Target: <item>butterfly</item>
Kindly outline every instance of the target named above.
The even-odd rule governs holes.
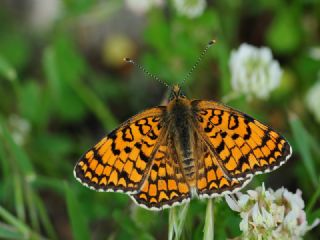
[[[238,191],[246,185],[255,175],[275,170],[287,161],[291,156],[292,148],[285,138],[270,128],[251,117],[243,113],[215,101],[195,100],[188,99],[182,92],[180,86],[176,85],[171,88],[171,95],[167,105],[154,107],[144,111],[132,117],[110,133],[84,154],[76,165],[74,171],[75,178],[84,185],[94,190],[105,192],[120,192],[128,194],[137,204],[151,210],[159,210],[188,202],[192,197],[205,198],[210,198]]]

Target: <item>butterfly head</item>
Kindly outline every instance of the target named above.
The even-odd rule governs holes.
[[[171,91],[169,99],[170,101],[174,99],[183,98],[185,98],[186,97],[184,93],[182,91],[180,86],[178,85],[174,85],[171,87]]]

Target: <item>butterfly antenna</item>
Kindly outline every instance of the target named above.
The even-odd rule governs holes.
[[[167,87],[169,88],[170,86],[166,83],[160,79],[156,76],[152,74],[139,64],[132,60],[133,59],[128,58],[124,58],[124,61],[131,64],[136,66],[141,70],[148,76],[154,79],[163,84]]]
[[[198,58],[196,62],[186,76],[183,80],[182,79],[181,85],[187,80],[194,71],[205,55],[210,47],[217,42],[215,41],[217,40],[212,40],[210,41],[209,41],[207,45],[202,52]]]

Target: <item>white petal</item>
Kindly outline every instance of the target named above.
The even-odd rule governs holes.
[[[246,232],[249,230],[249,223],[248,219],[249,217],[248,213],[243,213],[241,214],[242,220],[239,225],[240,230],[245,233]]]
[[[245,43],[243,43],[238,49],[237,51],[232,51],[229,62],[230,72],[231,72],[232,86],[234,91],[248,96],[253,95],[259,98],[265,99],[269,96],[271,91],[278,87],[280,83],[281,71],[278,62],[272,59],[272,54],[270,49],[265,47],[259,48],[253,46]]]
[[[138,15],[142,15],[150,9],[152,5],[152,1],[146,0],[126,0],[126,6],[133,12]]]
[[[250,198],[250,199],[255,200],[259,199],[258,198],[258,192],[253,190],[248,190],[247,192]]]
[[[225,199],[229,207],[234,211],[240,212],[241,209],[238,204],[237,201],[236,201],[229,195],[225,195]]]
[[[241,209],[245,208],[249,200],[249,196],[246,194],[242,194],[238,199],[238,204]]]
[[[260,50],[260,56],[259,56],[261,59],[262,60],[266,63],[270,62],[271,60],[272,62],[272,54],[270,49],[265,47],[262,47]]]
[[[255,203],[255,204],[252,209],[252,215],[253,223],[256,227],[257,226],[262,224],[263,220],[262,216],[260,212],[258,203]]]
[[[293,232],[295,227],[297,227],[297,221],[298,215],[296,211],[291,210],[286,216],[284,220],[284,224],[286,225],[286,229],[287,228],[292,232]]]
[[[271,213],[270,213],[263,207],[262,206],[261,211],[263,220],[265,224],[265,228],[267,229],[271,229],[272,227],[276,226],[276,221],[275,223],[274,218]]]
[[[176,9],[179,14],[186,16],[190,18],[194,18],[199,16],[202,14],[206,7],[206,1],[204,0],[192,0],[194,1],[186,0],[174,0],[173,2]]]
[[[306,98],[306,104],[308,109],[314,116],[316,120],[320,123],[320,109],[318,104],[320,101],[320,75],[317,83],[311,87],[307,93]]]

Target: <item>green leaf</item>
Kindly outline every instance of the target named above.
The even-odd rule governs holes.
[[[76,83],[71,83],[71,85],[74,90],[78,95],[83,102],[88,108],[90,110],[96,115],[105,128],[109,130],[115,128],[118,124],[118,122],[113,115],[111,111],[107,106],[103,104],[99,98],[98,99],[95,93],[93,92],[83,84],[80,82]]]
[[[183,228],[186,218],[187,213],[189,208],[189,203],[187,203],[179,207],[170,208],[169,211],[169,222],[168,239],[171,240],[176,239],[180,239],[181,237],[182,232]]]
[[[63,39],[58,39],[56,43],[51,47],[47,48],[44,53],[43,63],[44,67],[44,71],[46,75],[48,81],[48,85],[50,92],[50,96],[52,100],[52,104],[55,108],[55,110],[60,118],[61,118],[65,121],[76,121],[84,115],[84,107],[82,103],[77,96],[70,87],[68,83],[70,81],[78,81],[81,77],[84,68],[81,62],[72,60],[72,56],[75,53],[70,50],[67,45],[70,44],[72,49],[72,46],[67,40]]]
[[[76,240],[84,240],[91,239],[90,236],[87,221],[82,213],[83,212],[80,205],[79,200],[75,195],[72,188],[66,183],[65,186],[66,199],[67,203],[67,207],[72,229],[73,237]]]
[[[308,223],[310,226],[313,222],[314,221],[317,219],[320,219],[320,210],[319,208],[315,210],[316,211],[311,212],[307,215],[308,219]]]
[[[273,21],[267,34],[267,40],[269,45],[277,52],[283,54],[291,53],[297,49],[301,41],[302,36],[302,29],[300,24],[298,20],[300,19],[295,12],[295,10],[291,9],[284,8],[279,11],[277,15]]]
[[[291,130],[293,134],[293,138],[295,142],[295,144],[298,150],[301,155],[304,165],[307,171],[311,181],[315,187],[319,186],[318,185],[318,179],[316,171],[315,164],[311,155],[311,145],[309,141],[311,136],[307,131],[298,117],[292,113],[291,112],[289,119]]]
[[[139,235],[141,231],[140,230],[134,220],[129,217],[124,216],[124,211],[121,209],[115,209],[112,214],[112,216],[115,221],[119,227],[121,233],[127,236],[135,236]]]
[[[9,162],[5,159],[7,159],[3,144],[0,144],[0,165],[2,180],[4,181],[9,180],[7,181],[11,181],[11,179],[12,175],[10,173],[11,171]]]
[[[319,201],[320,193],[320,185],[319,183],[315,192],[314,192],[310,200],[309,201],[309,202],[306,209],[307,214],[310,213],[314,206],[317,201],[318,199]]]
[[[213,201],[212,199],[208,199],[207,203],[206,216],[205,221],[204,232],[203,239],[205,240],[209,239],[213,240],[214,238],[214,210]]]
[[[21,234],[25,237],[20,238],[23,239],[44,239],[44,237],[33,231],[24,223],[18,219],[9,212],[4,208],[1,205],[0,207],[0,218],[4,219],[5,221],[13,227]]]
[[[20,239],[25,239],[27,238],[20,233],[14,228],[9,226],[2,223],[0,223],[0,238],[3,239],[15,239],[13,240]]]
[[[34,199],[35,193],[31,187],[29,182],[28,181],[25,185],[25,196],[29,214],[30,214],[31,227],[38,232],[40,232],[40,224],[37,207]]]
[[[22,147],[16,144],[6,126],[4,118],[0,115],[0,138],[2,134],[3,142],[7,142],[10,153],[14,156],[14,157],[18,166],[20,171],[24,174],[24,176],[30,179],[34,178],[35,174],[32,163],[31,162],[28,156]]]
[[[44,69],[48,80],[49,86],[52,91],[52,98],[56,105],[57,110],[62,117],[67,120],[77,120],[82,117],[83,111],[85,107],[95,114],[100,121],[108,130],[112,129],[117,125],[117,121],[111,112],[96,95],[94,92],[82,83],[81,78],[84,74],[87,67],[84,61],[74,48],[72,44],[68,39],[58,38],[55,44],[45,50],[43,61]]]
[[[85,0],[65,0],[64,3],[64,5],[67,9],[66,13],[72,13],[79,14],[88,11],[93,5],[95,1]]]
[[[10,81],[12,81],[12,82],[17,80],[17,74],[14,68],[1,56],[0,57],[0,76],[1,76]]]
[[[39,217],[44,228],[50,238],[50,239],[54,240],[58,239],[58,238],[53,225],[48,215],[47,210],[41,198],[36,194],[35,193],[33,198],[37,207],[37,212],[38,210]]]
[[[0,208],[0,217],[6,221],[9,224],[13,226],[21,233],[25,236],[27,236],[28,235],[30,231],[28,227],[22,222],[19,220],[4,208],[1,205]]]
[[[14,191],[14,195],[15,207],[18,218],[22,221],[25,221],[26,219],[26,215],[25,204],[24,200],[25,196],[23,194],[23,190],[21,177],[18,173],[14,173],[12,178],[13,180]]]
[[[11,26],[10,29],[5,29],[1,28],[0,47],[0,52],[4,59],[9,62],[12,67],[18,71],[22,70],[26,65],[30,63],[30,57],[31,49],[30,38],[26,37],[26,31],[19,31]],[[3,21],[3,19],[0,20]]]
[[[50,189],[52,191],[56,193],[63,194],[65,193],[65,188],[62,183],[61,180],[61,179],[52,178],[45,176],[37,176],[33,182],[32,181],[32,186],[35,188],[42,190],[46,190]]]
[[[47,92],[45,88],[39,85],[37,81],[30,79],[20,85],[19,92],[19,111],[23,117],[28,119],[31,122],[33,126],[38,125],[43,126],[47,122],[49,118],[50,104],[49,94]]]

